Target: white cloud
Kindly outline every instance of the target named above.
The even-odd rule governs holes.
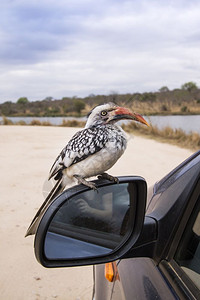
[[[199,85],[200,81],[199,69],[200,65],[200,20],[199,16],[200,6],[199,1],[176,1],[169,1],[165,3],[161,1],[107,1],[103,0],[98,2],[90,0],[78,1],[49,1],[37,1],[30,3],[26,1],[6,1],[0,17],[0,42],[2,46],[0,50],[0,78],[1,84],[0,101],[15,100],[22,95],[27,97],[31,100],[42,99],[49,95],[58,98],[65,96],[85,96],[91,93],[108,93],[113,90],[123,93],[130,92],[157,90],[165,84],[170,88],[180,87],[182,83],[193,80]]]

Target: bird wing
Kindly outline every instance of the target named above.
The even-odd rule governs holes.
[[[102,149],[105,145],[108,140],[108,137],[106,128],[101,126],[97,127],[86,128],[81,131],[77,132],[68,143],[65,148],[64,148],[56,159],[50,171],[49,178],[55,177],[55,179],[59,179],[62,171],[66,168],[70,167],[70,166],[83,160],[89,156],[94,154]]]
[[[94,154],[101,150],[105,146],[107,142],[109,137],[108,133],[107,128],[102,127],[95,127],[87,128],[80,131],[76,133],[61,152],[55,161],[50,171],[49,178],[50,180],[53,176],[56,180],[55,184],[49,193],[41,206],[34,217],[27,231],[25,236],[35,234],[36,231],[41,219],[47,208],[53,200],[58,194],[62,192],[65,187],[62,183],[62,171],[66,168],[83,160],[89,156]]]

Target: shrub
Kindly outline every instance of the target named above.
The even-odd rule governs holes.
[[[161,107],[161,111],[164,111],[162,112],[168,111],[168,109],[166,105],[164,103]]]
[[[35,119],[31,121],[30,124],[32,126],[41,126],[42,125],[40,121]]]
[[[52,126],[52,124],[48,121],[44,121],[40,124],[43,126]]]
[[[3,118],[3,123],[2,121],[3,125],[13,125],[13,122],[9,119],[7,119],[4,115]]]
[[[21,120],[17,122],[16,125],[22,125],[23,126],[28,124],[24,121],[22,120]]]
[[[187,106],[182,106],[181,108],[181,112],[187,112],[188,110]]]
[[[85,122],[81,121],[73,120],[64,120],[63,118],[62,124],[59,126],[64,127],[83,127],[85,126]]]

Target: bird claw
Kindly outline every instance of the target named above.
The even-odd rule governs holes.
[[[86,181],[86,183],[83,183],[83,184],[96,191],[98,191],[98,190],[95,184],[91,182]]]
[[[86,181],[86,180],[79,175],[76,175],[75,173],[74,177],[78,180],[78,184],[82,184],[96,191],[97,191],[97,187],[96,187],[95,183]]]
[[[102,174],[98,176],[98,179],[106,179],[110,181],[112,181],[116,183],[119,183],[119,179],[118,178],[113,176],[106,173],[102,173]]]

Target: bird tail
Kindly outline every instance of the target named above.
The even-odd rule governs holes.
[[[63,179],[61,176],[60,178],[56,183],[54,187],[53,187],[43,203],[37,212],[32,221],[25,235],[25,237],[35,234],[36,232],[41,219],[42,219],[43,215],[47,208],[56,196],[57,196],[64,190],[65,186],[64,184],[63,186]]]

